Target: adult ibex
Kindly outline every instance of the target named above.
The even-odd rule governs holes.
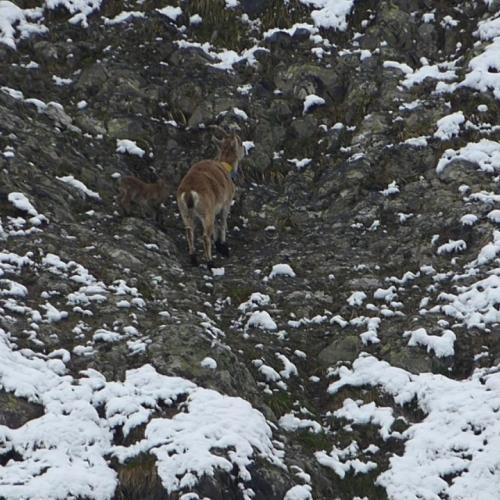
[[[185,227],[190,258],[193,265],[198,265],[194,245],[194,227],[196,218],[200,219],[203,227],[203,235],[204,255],[208,266],[212,267],[212,240],[214,233],[215,219],[217,215],[222,214],[215,240],[216,250],[224,256],[229,256],[229,252],[226,242],[227,219],[235,191],[235,186],[233,180],[237,175],[239,161],[244,157],[244,147],[240,138],[237,134],[224,132],[220,127],[213,127],[222,131],[225,135],[221,140],[214,136],[218,150],[215,159],[203,160],[196,163],[192,166],[182,180],[177,191],[177,201],[180,213]]]
[[[127,176],[120,179],[119,195],[118,200],[125,214],[129,216],[133,204],[139,205],[141,211],[141,215],[144,216],[147,209],[154,210],[157,224],[160,222],[160,205],[166,200],[169,193],[169,187],[167,181],[161,178],[154,183],[146,183],[133,176]]]

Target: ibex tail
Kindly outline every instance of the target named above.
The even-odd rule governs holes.
[[[193,192],[194,191],[190,191],[184,194],[184,200],[188,209],[193,209],[195,204],[195,197],[197,197],[197,193]]]

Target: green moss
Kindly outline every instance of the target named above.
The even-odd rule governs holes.
[[[340,389],[335,398],[330,398],[325,409],[331,412],[333,412],[341,408],[345,399],[350,399],[357,400],[362,399],[364,404],[374,402],[379,406],[390,406],[393,402],[392,398],[384,393],[381,392],[376,388],[368,386],[364,386],[360,388],[356,387],[347,387],[347,386]],[[336,419],[332,419],[332,423],[336,421]]]
[[[14,411],[18,409],[20,400],[11,394],[2,394],[2,406],[4,411]]]
[[[146,471],[154,468],[156,463],[156,458],[152,454],[146,453],[142,453],[127,461],[124,465],[124,471],[134,471],[138,469],[142,469]]]
[[[405,123],[405,127],[398,134],[398,139],[402,142],[408,139],[428,135],[433,132],[434,127],[433,122],[423,120],[418,122],[414,121],[410,123]]]
[[[241,303],[247,301],[252,293],[254,292],[254,288],[247,286],[235,286],[226,290],[227,295],[231,298],[231,302],[236,305]]]
[[[124,10],[123,0],[107,0],[104,4],[103,10],[102,14],[107,17],[110,18],[114,17]]]
[[[293,407],[293,402],[294,400],[290,394],[281,391],[276,393],[275,393],[266,400],[267,405],[269,406],[275,415],[282,415],[291,411]]]
[[[387,494],[382,487],[375,485],[376,477],[382,472],[376,468],[371,473],[365,474],[358,474],[354,476],[348,475],[343,480],[338,483],[338,491],[343,494],[338,496],[343,498],[364,497],[368,498],[371,500],[384,500],[387,498]]]
[[[304,430],[299,432],[295,433],[295,438],[294,440],[302,446],[304,450],[310,453],[323,450],[328,451],[332,448],[332,438],[326,433],[322,431],[317,433],[312,432]]]

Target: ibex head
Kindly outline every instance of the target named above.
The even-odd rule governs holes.
[[[245,154],[245,149],[239,136],[234,132],[229,133],[219,126],[211,127],[223,133],[222,139],[214,135],[213,140],[217,148],[217,153],[215,159],[230,164],[233,168],[235,173],[237,171],[239,163]]]

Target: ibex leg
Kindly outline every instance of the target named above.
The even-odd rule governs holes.
[[[227,224],[227,220],[229,212],[229,207],[222,209],[218,238],[216,242],[216,249],[218,253],[225,257],[229,257],[229,250],[226,241]]]
[[[211,248],[214,229],[214,222],[213,218],[206,218],[203,222],[203,226],[204,234],[203,232],[204,255],[208,266],[211,267],[212,265],[212,248]]]

